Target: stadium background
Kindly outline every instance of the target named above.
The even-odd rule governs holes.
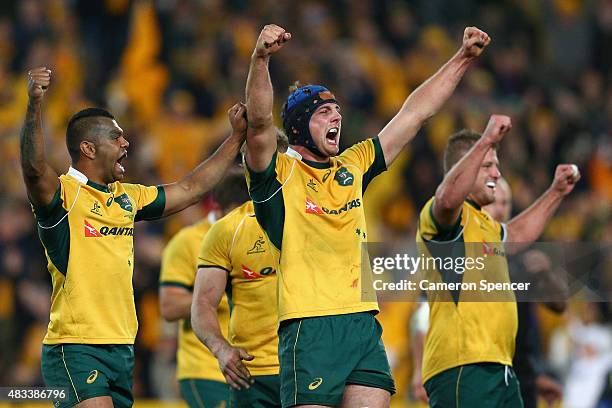
[[[464,127],[482,130],[491,112],[510,114],[514,126],[501,148],[502,172],[513,188],[514,214],[524,209],[549,185],[556,163],[571,162],[579,165],[584,178],[566,201],[543,236],[546,241],[612,241],[612,0],[513,0],[498,1],[452,0],[379,1],[371,0],[318,1],[174,0],[140,1],[118,0],[5,0],[0,3],[0,319],[0,386],[40,385],[40,345],[48,319],[50,280],[19,170],[19,130],[26,107],[26,69],[44,64],[54,70],[43,117],[49,158],[58,172],[65,172],[70,162],[64,143],[65,126],[70,115],[86,105],[105,105],[116,115],[131,144],[127,167],[128,180],[150,185],[177,179],[210,153],[229,131],[225,110],[243,96],[250,55],[261,26],[273,21],[294,34],[290,45],[272,58],[271,72],[276,95],[276,115],[292,81],[327,84],[341,102],[343,110],[343,147],[376,134],[398,109],[406,96],[457,50],[464,26],[474,25],[485,30],[494,40],[478,63],[472,67],[444,109],[428,123],[391,169],[372,184],[365,199],[371,239],[412,246],[417,212],[441,181],[441,152],[449,133]],[[210,201],[164,221],[136,226],[134,287],[140,323],[136,346],[135,396],[154,405],[178,398],[174,379],[175,325],[164,323],[158,312],[157,282],[162,248],[175,231],[205,215]],[[611,358],[612,347],[610,339],[588,350],[572,341],[593,324],[612,338],[607,304],[573,303],[560,318],[538,309],[541,348],[561,381],[585,352],[596,364]],[[400,392],[393,400],[399,406],[410,403],[410,318],[415,306],[409,303],[384,304],[380,315],[385,331],[385,340]]]

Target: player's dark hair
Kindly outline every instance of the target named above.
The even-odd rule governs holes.
[[[227,210],[231,205],[240,205],[250,199],[244,175],[241,171],[230,171],[228,175],[213,189],[213,197],[223,210]]]
[[[91,129],[92,122],[95,118],[104,117],[115,119],[113,115],[105,109],[99,108],[87,108],[78,112],[71,117],[68,123],[66,134],[66,143],[68,151],[73,162],[77,162],[80,156],[80,144],[83,140],[87,140],[88,130]]]
[[[481,134],[468,129],[464,129],[451,135],[448,140],[444,152],[443,164],[444,168],[444,173],[447,173],[472,147],[481,137]],[[497,149],[497,144],[492,148]]]

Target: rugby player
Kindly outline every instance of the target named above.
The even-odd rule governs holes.
[[[278,354],[278,314],[276,298],[277,286],[277,274],[275,261],[265,234],[256,219],[252,201],[248,201],[248,193],[243,175],[236,181],[244,190],[244,203],[230,213],[230,207],[224,206],[225,216],[216,223],[206,235],[198,259],[198,271],[192,308],[192,325],[198,336],[216,357],[227,382],[233,387],[230,391],[231,406],[241,408],[281,408]],[[225,290],[232,302],[229,337],[223,333],[217,322],[217,308]],[[279,152],[286,152],[288,143],[285,135],[279,132],[276,139]]]
[[[460,49],[443,67],[410,95],[397,114],[378,135],[355,145],[339,154],[342,119],[339,105],[331,91],[320,85],[307,85],[293,90],[282,109],[283,126],[291,147],[301,155],[301,159],[276,152],[275,131],[273,124],[273,92],[268,67],[271,55],[279,51],[291,38],[291,34],[278,25],[266,25],[261,32],[252,55],[246,89],[248,126],[246,160],[249,189],[258,221],[265,231],[278,262],[279,343],[282,406],[355,406],[386,407],[395,388],[381,337],[382,328],[374,317],[378,308],[367,257],[361,250],[368,237],[363,207],[363,194],[371,180],[390,166],[401,150],[416,134],[426,120],[436,113],[452,93],[469,66],[490,42],[488,35],[474,27],[466,28]]]
[[[135,221],[157,219],[177,212],[199,201],[221,178],[236,156],[245,135],[233,133],[211,157],[175,183],[149,187],[121,182],[125,178],[124,160],[127,156],[129,143],[117,122],[108,111],[91,107],[76,113],[69,121],[65,140],[73,164],[65,175],[58,176],[46,160],[43,135],[42,106],[45,94],[51,82],[51,71],[44,66],[28,72],[28,103],[25,120],[20,136],[21,166],[28,195],[36,217],[40,239],[45,249],[53,285],[49,327],[43,342],[42,359],[42,373],[46,386],[69,388],[67,401],[53,401],[56,407],[80,406],[85,407],[128,407],[133,405],[132,387],[134,360],[133,346],[138,326],[133,295],[132,278],[134,262],[133,234]],[[244,115],[244,106],[237,104],[228,111],[231,116]]]
[[[190,408],[209,407],[213,408],[229,406],[229,388],[213,354],[199,341],[191,327],[191,308],[198,255],[203,238],[212,225],[208,217],[179,231],[168,243],[163,253],[160,277],[160,309],[162,317],[168,321],[178,321],[177,376],[179,382],[181,395]],[[216,200],[224,210],[230,210],[249,198],[247,194],[243,193],[244,187],[223,179],[213,191]],[[229,323],[229,307],[227,299],[224,295],[218,304],[217,315],[222,332],[226,337]],[[234,133],[246,133],[246,117],[242,116],[230,116],[230,121]]]
[[[551,187],[527,209],[504,225],[492,218],[482,207],[495,201],[497,184],[501,176],[496,148],[511,127],[510,117],[493,114],[482,136],[477,133],[465,130],[450,136],[444,155],[445,176],[436,193],[421,210],[417,234],[417,241],[421,250],[432,255],[441,249],[456,256],[473,257],[485,257],[484,271],[468,270],[459,275],[452,270],[434,270],[426,272],[431,280],[462,282],[491,277],[499,282],[509,281],[504,242],[527,244],[536,240],[562,201],[573,189],[580,176],[574,165],[558,164]],[[476,302],[477,297],[457,291],[433,295],[428,292],[430,311],[430,325],[425,342],[422,376],[431,407],[466,406],[493,407],[523,407],[518,381],[512,367],[517,329],[517,310],[515,301],[492,301],[499,298]],[[511,291],[508,296],[514,298]]]

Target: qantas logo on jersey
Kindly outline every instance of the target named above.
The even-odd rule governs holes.
[[[250,279],[248,280],[262,278],[266,276],[271,275],[276,273],[275,269],[271,267],[265,267],[260,270],[259,273],[255,272],[250,268],[247,266],[243,264],[241,264],[244,279]]]
[[[319,206],[313,202],[310,198],[306,197],[305,206],[305,212],[311,214],[323,214],[323,212]]]
[[[255,279],[263,277],[259,274],[250,269],[249,267],[243,264],[241,265],[244,278],[249,279]]]
[[[343,207],[336,209],[329,209],[323,206],[318,205],[311,199],[307,197],[305,203],[305,212],[311,214],[318,214],[320,215],[325,214],[334,215],[338,215],[355,208],[361,207],[361,202],[359,198],[350,201],[346,203]]]
[[[84,222],[84,229],[85,237],[99,237],[111,235],[120,236],[133,236],[134,227],[114,227],[102,226],[99,230],[94,227],[85,219]]]
[[[506,255],[505,251],[501,250],[494,245],[495,244],[484,242],[486,241],[482,241],[483,247],[483,255],[487,256],[491,255],[492,256],[501,256],[505,257]]]
[[[85,237],[100,237],[102,236],[98,230],[96,230],[85,218],[84,223],[84,229]]]

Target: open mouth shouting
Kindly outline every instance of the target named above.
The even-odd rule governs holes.
[[[116,161],[115,165],[115,169],[119,171],[120,173],[124,173],[125,171],[125,169],[122,163],[123,161],[127,156],[127,151],[125,151]]]
[[[335,147],[338,147],[339,132],[339,128],[337,127],[333,127],[327,132],[326,137],[326,142]]]
[[[494,191],[496,187],[496,182],[491,180],[489,181],[487,181],[485,185],[489,188],[493,190]]]

